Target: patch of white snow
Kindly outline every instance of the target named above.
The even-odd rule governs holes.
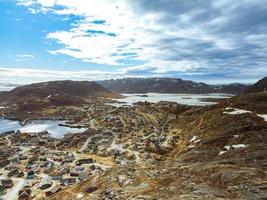
[[[78,199],[80,199],[84,197],[84,194],[82,193],[78,193],[77,196]]]
[[[234,109],[234,111],[229,112],[225,111],[222,113],[226,114],[235,115],[249,113],[253,113],[251,111],[239,109]]]
[[[232,147],[236,149],[243,148],[247,147],[247,145],[243,144],[239,144],[235,145],[232,145]]]
[[[190,143],[196,141],[197,137],[198,136],[195,136],[189,141]]]
[[[265,122],[266,121],[267,123],[267,114],[257,114],[257,116],[263,118]]]

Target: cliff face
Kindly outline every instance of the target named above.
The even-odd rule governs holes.
[[[124,93],[146,93],[150,92],[161,93],[187,93],[191,94],[196,93],[194,94],[207,93],[226,93],[237,94],[242,93],[247,86],[240,84],[219,85],[213,86],[215,85],[208,85],[204,83],[199,83],[191,81],[184,80],[177,78],[125,78],[127,79],[107,80],[97,82],[111,91],[114,91]]]

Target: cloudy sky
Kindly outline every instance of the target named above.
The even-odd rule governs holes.
[[[29,82],[60,79],[75,79],[89,80],[131,77],[176,77],[210,83],[222,83],[237,82],[250,83],[267,75],[267,0],[127,0],[0,0],[0,60],[0,82]]]

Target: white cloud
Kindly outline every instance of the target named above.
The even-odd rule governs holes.
[[[121,75],[123,78],[124,74],[122,72],[120,73],[103,72],[99,71],[89,71],[83,70],[79,71],[55,70],[48,70],[20,68],[0,68],[0,72],[1,82],[7,82],[26,83],[39,82],[53,80],[64,80],[68,79],[75,80],[99,80],[109,78],[119,78]]]
[[[35,59],[35,56],[28,54],[19,54],[21,55],[17,55],[16,54],[15,59],[17,62],[26,61],[30,60]],[[11,57],[13,56],[11,55],[10,55]]]
[[[207,0],[190,1],[186,0],[168,1],[169,0],[159,1],[144,0],[140,1],[126,0],[96,0],[92,1],[80,0],[18,0],[18,4],[26,6],[33,12],[48,12],[64,17],[70,15],[81,16],[83,20],[77,20],[69,30],[59,30],[48,34],[46,39],[53,40],[62,45],[62,48],[48,50],[53,54],[63,54],[88,62],[112,65],[124,65],[121,61],[133,59],[144,62],[144,64],[126,69],[124,71],[151,69],[156,73],[164,73],[170,71],[194,73],[201,73],[205,70],[217,74],[238,73],[242,74],[242,71],[260,71],[264,68],[263,73],[267,73],[266,65],[267,61],[265,56],[267,52],[266,43],[266,31],[267,20],[263,18],[267,12],[267,0],[242,0],[238,1],[224,0],[213,1]],[[106,23],[95,23],[95,20],[101,20]]]

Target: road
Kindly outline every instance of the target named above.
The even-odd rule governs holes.
[[[80,149],[81,152],[85,151],[86,149],[87,151],[88,145],[89,141],[90,143],[91,137],[89,136],[85,143],[83,145]]]
[[[91,137],[89,136],[83,145],[80,149],[81,152],[85,151],[85,149],[86,151],[88,147],[88,143],[91,141]],[[93,120],[90,120],[90,128],[94,129],[98,129],[97,128],[95,124],[95,119],[91,119]]]
[[[12,143],[11,142],[8,135],[7,137],[6,135],[5,139],[7,140],[7,146],[11,146]]]

